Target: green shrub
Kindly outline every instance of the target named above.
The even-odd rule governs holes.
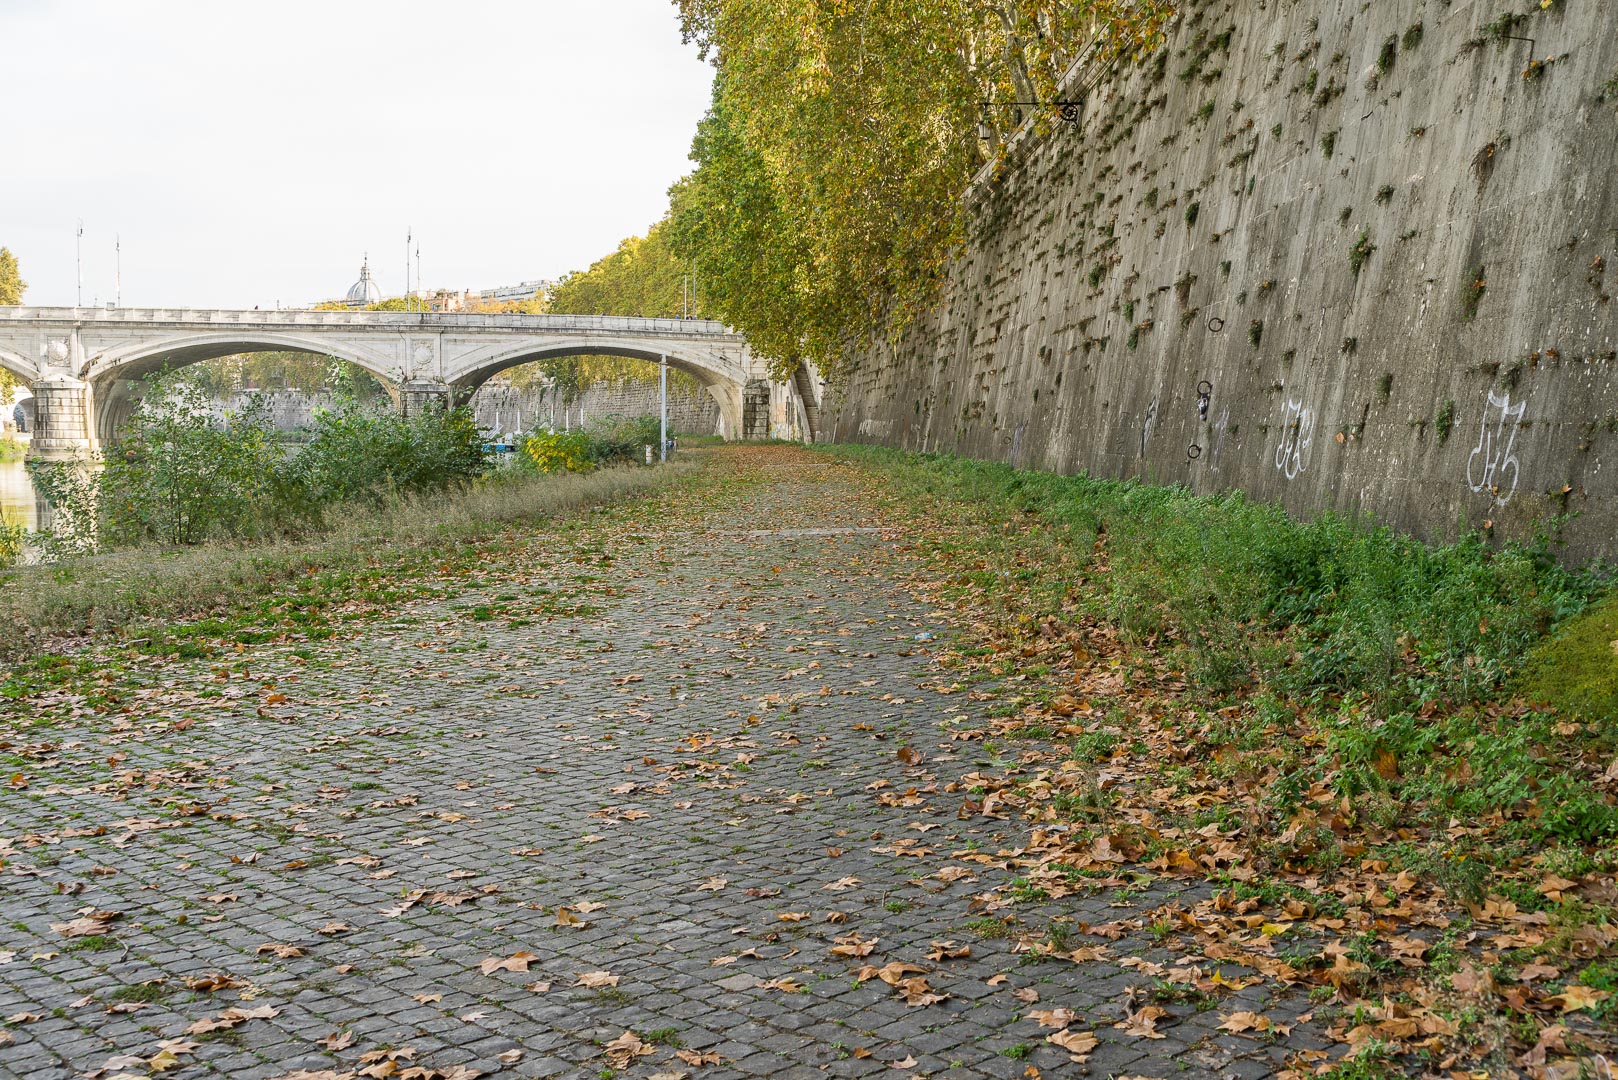
[[[104,467],[98,477],[100,546],[115,547],[150,540],[169,545],[195,544],[210,537],[254,533],[263,514],[273,511],[276,472],[282,458],[266,411],[257,396],[219,422],[210,412],[208,397],[198,385],[165,374],[149,381],[145,398],[135,411],[120,442],[104,456]]]
[[[383,404],[368,406],[348,398],[340,401],[335,409],[317,411],[309,443],[287,459],[279,474],[281,500],[291,510],[309,516],[334,503],[360,501],[376,506],[392,494],[434,491],[467,484],[489,469],[482,438],[468,408],[447,409],[430,407],[408,417]]]
[[[542,472],[583,472],[605,465],[637,463],[643,461],[646,447],[651,446],[655,453],[661,437],[660,419],[653,417],[625,418],[612,416],[597,421],[588,428],[573,432],[536,432],[523,442],[521,460]]]
[[[191,545],[213,538],[271,535],[321,526],[330,507],[356,503],[377,507],[398,496],[467,485],[489,467],[469,409],[428,409],[413,417],[344,397],[335,409],[318,411],[309,441],[293,451],[278,438],[258,397],[220,418],[211,415],[207,393],[197,384],[167,373],[152,379],[122,438],[106,452],[100,471],[73,464],[39,465],[30,469],[41,492],[53,506],[53,526],[42,538],[42,547],[54,558],[144,544]]]

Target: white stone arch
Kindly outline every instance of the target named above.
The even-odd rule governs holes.
[[[38,366],[21,355],[0,347],[0,367],[9,372],[25,383],[33,383],[41,377]]]
[[[396,399],[399,376],[380,355],[356,347],[352,341],[243,328],[239,330],[149,339],[97,354],[83,366],[81,377],[91,385],[95,437],[105,446],[114,437],[133,404],[124,388],[127,384],[168,367],[177,368],[240,353],[288,351],[330,356],[353,363],[377,378]]]
[[[467,400],[486,380],[505,370],[528,363],[567,356],[605,355],[644,360],[654,364],[666,357],[670,367],[695,377],[719,405],[726,436],[733,439],[742,431],[743,389],[749,375],[740,358],[679,339],[666,345],[644,338],[580,337],[531,339],[514,344],[508,342],[476,350],[446,362],[446,375],[455,401]]]

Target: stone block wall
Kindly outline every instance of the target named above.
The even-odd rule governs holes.
[[[1496,537],[1524,538],[1561,514],[1569,559],[1618,558],[1618,141],[1618,7],[1589,0],[1375,0],[1192,2],[1157,55],[1112,71],[1085,104],[1082,127],[1033,122],[969,196],[973,229],[933,308],[862,358],[856,377],[829,398],[822,429],[831,437],[1002,460],[1021,466],[1186,484],[1199,491],[1238,488],[1307,516],[1327,510],[1371,517],[1432,539],[1487,525]]]

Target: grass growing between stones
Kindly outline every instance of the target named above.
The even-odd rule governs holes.
[[[1501,1065],[1611,1048],[1618,1023],[1618,986],[1605,987],[1618,947],[1618,739],[1609,705],[1618,608],[1594,605],[1610,582],[1597,573],[1559,569],[1546,546],[1492,547],[1476,536],[1442,547],[1332,516],[1308,524],[1234,494],[1200,497],[1180,488],[1022,472],[985,462],[840,446],[831,452],[879,477],[893,514],[908,517],[925,567],[916,586],[961,628],[944,659],[955,692],[992,693],[999,707],[956,739],[1027,739],[1018,759],[972,777],[973,800],[1028,823],[1016,881],[1055,900],[1099,888],[1078,873],[1135,871],[1213,884],[1214,899],[1154,913],[1166,945],[1254,968],[1286,985],[1314,984],[1333,1032],[1367,1068],[1380,1056],[1435,1068],[1444,1054]],[[1043,754],[1029,732],[1049,735]]]
[[[355,607],[400,600],[434,588],[426,579],[436,571],[475,564],[528,529],[579,511],[648,493],[690,473],[691,466],[679,465],[655,470],[623,468],[581,475],[500,477],[460,493],[396,499],[377,510],[354,509],[331,531],[310,539],[207,543],[180,549],[140,548],[46,565],[15,567],[0,574],[0,662],[56,663],[38,655],[96,635],[136,640],[145,650],[188,652],[196,639],[267,640],[289,631],[329,637],[332,620],[354,617]]]

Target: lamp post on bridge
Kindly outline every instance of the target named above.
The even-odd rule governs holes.
[[[668,454],[668,424],[667,401],[667,355],[663,353],[660,357],[660,462],[666,462]]]

